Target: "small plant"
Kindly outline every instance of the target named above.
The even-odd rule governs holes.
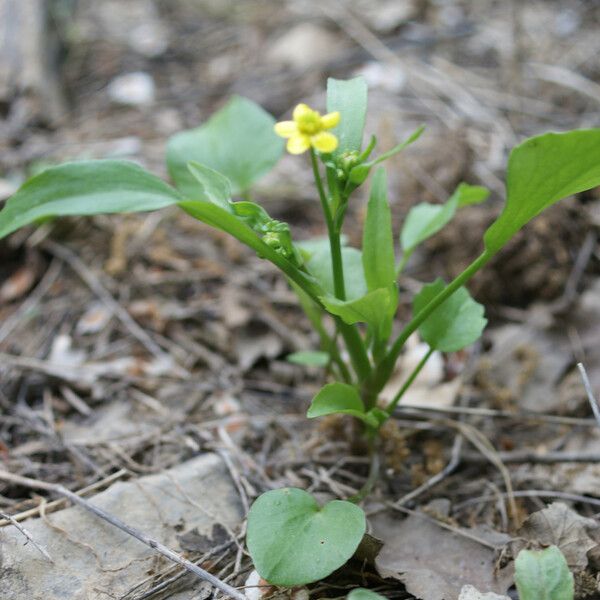
[[[520,600],[574,600],[574,578],[568,567],[565,557],[557,546],[551,546],[543,550],[523,550],[519,552],[515,562],[515,580]]]
[[[254,503],[248,518],[247,543],[259,574],[273,584],[292,586],[316,581],[332,573],[353,555],[365,531],[365,515],[357,504],[369,493],[377,477],[377,440],[379,431],[434,351],[453,352],[470,345],[480,336],[486,324],[483,307],[471,298],[464,285],[531,219],[562,198],[600,185],[600,128],[532,137],[513,149],[508,160],[505,209],[483,235],[483,252],[448,285],[440,279],[424,286],[413,300],[413,318],[396,334],[394,321],[399,299],[398,279],[417,246],[442,229],[460,208],[482,202],[489,195],[487,189],[462,183],[443,205],[420,203],[407,213],[399,235],[400,259],[396,255],[385,170],[380,164],[419,138],[422,127],[393,149],[371,158],[377,142],[374,136],[363,148],[363,135],[367,106],[367,87],[361,78],[345,81],[329,79],[325,116],[303,104],[295,108],[292,120],[275,124],[273,118],[249,100],[235,97],[203,126],[174,136],[168,144],[167,165],[175,188],[131,162],[108,160],[74,162],[47,169],[25,182],[0,213],[0,239],[25,225],[55,216],[144,211],[177,205],[192,216],[237,238],[282,271],[320,338],[320,349],[293,354],[293,362],[326,367],[330,381],[316,394],[307,413],[309,418],[339,413],[350,415],[362,422],[374,461],[366,484],[352,499],[332,501],[321,508],[307,492],[291,488],[266,492]],[[295,241],[288,224],[272,218],[250,196],[250,187],[278,161],[284,149],[284,137],[291,154],[308,154],[327,229],[327,240]],[[380,406],[379,395],[390,378],[407,338],[417,330],[430,349],[389,404]],[[341,232],[353,192],[372,176],[361,250],[347,245]]]

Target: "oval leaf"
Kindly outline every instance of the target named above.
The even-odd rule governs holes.
[[[543,550],[539,551],[523,550],[519,553],[515,562],[515,580],[520,600],[574,600],[574,583],[573,576],[569,569],[565,558],[557,546],[551,546]]]
[[[419,332],[423,340],[432,348],[444,352],[453,352],[468,346],[479,338],[488,321],[484,317],[484,307],[471,298],[466,288],[460,288],[437,308],[430,315],[419,328]],[[446,285],[440,278],[431,284],[425,285],[413,300],[413,311],[415,315],[420,311],[440,293],[445,289]]]
[[[7,202],[0,214],[0,239],[23,226],[45,218],[59,216],[131,212],[156,210],[176,203],[182,199],[179,193],[159,178],[149,173],[134,163],[126,161],[110,160],[97,160],[67,163],[47,169],[25,182]]]
[[[385,169],[378,168],[372,182],[363,237],[362,261],[365,278],[369,291],[387,287],[394,283],[396,279],[394,246],[391,219],[391,213],[387,195],[387,181]]]
[[[348,561],[356,550],[365,532],[366,524],[364,512],[356,505],[346,501],[332,501],[321,508],[309,493],[295,488],[284,488],[264,493],[255,501],[248,514],[247,544],[256,569],[261,577],[272,584],[291,587],[317,581],[329,575]]]
[[[317,394],[313,399],[310,407],[307,413],[307,417],[312,418],[338,413],[354,415],[352,416],[364,417],[365,409],[363,402],[355,388],[350,385],[336,382],[325,385]]]
[[[358,152],[361,148],[366,117],[368,89],[365,81],[361,76],[348,80],[337,80],[329,77],[327,84],[327,112],[339,111],[341,116],[339,125],[331,131],[339,138],[339,145],[333,155],[337,155],[353,151]]]
[[[190,161],[201,163],[222,174],[232,183],[232,191],[236,194],[248,189],[254,182],[269,171],[279,159],[283,151],[284,141],[274,133],[273,128],[275,122],[274,118],[255,103],[245,98],[234,96],[227,104],[200,127],[177,134],[170,139],[167,149],[167,164],[170,175],[179,189],[187,196],[193,199],[197,197],[198,185],[187,166]]]
[[[595,187],[600,185],[600,129],[573,130],[566,133],[550,133],[531,138],[513,149],[509,158],[507,173],[507,198],[505,207],[500,216],[485,232],[484,239],[486,249],[492,253],[497,251],[517,232],[527,223],[546,208],[566,197]]]
[[[287,356],[287,361],[291,363],[305,366],[324,367],[329,363],[330,357],[327,352],[319,351],[298,351]]]
[[[331,296],[325,296],[320,299],[327,311],[342,318],[345,323],[352,324],[362,322],[366,323],[375,330],[383,333],[391,324],[390,316],[396,310],[398,294],[395,287],[377,289],[356,300],[341,301]]]
[[[412,253],[417,246],[438,232],[452,220],[458,208],[464,206],[483,202],[489,195],[489,191],[484,187],[461,183],[449,199],[443,204],[420,203],[411,208],[404,222],[400,237],[400,242],[404,253]]]
[[[362,256],[360,251],[351,247],[342,247],[342,258],[344,274],[346,297],[349,300],[355,300],[364,296],[367,292],[367,285],[364,276],[362,262]],[[329,294],[334,295],[334,284],[331,256],[328,239],[327,243],[320,247],[311,255],[306,264],[307,270],[318,280],[321,285]]]

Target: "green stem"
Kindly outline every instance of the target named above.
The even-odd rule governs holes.
[[[331,212],[330,205],[325,192],[320,174],[316,155],[312,147],[310,151],[312,168],[315,181],[327,225],[332,263],[335,297],[341,300],[345,300],[345,288],[340,238],[340,234],[335,226]],[[358,331],[336,316],[336,324],[346,344],[354,368],[360,380],[364,380],[371,374],[371,367],[367,353]]]
[[[310,154],[313,173],[322,207],[325,216],[330,244],[334,285],[334,292],[337,299],[346,300],[343,267],[339,230],[336,229],[331,211],[330,204],[325,192],[319,170],[315,151],[311,147]]]
[[[371,437],[369,445],[370,456],[371,458],[368,476],[366,481],[357,493],[347,500],[354,503],[359,503],[370,494],[379,476],[380,466],[380,458],[378,449],[375,446],[374,438]]]
[[[493,257],[494,253],[486,250],[429,303],[413,318],[401,332],[388,352],[374,371],[368,385],[371,394],[377,395],[389,380],[399,356],[405,343],[412,333],[428,318],[431,313],[466,282]]]
[[[350,384],[352,383],[352,377],[346,365],[342,359],[335,339],[327,336],[327,348],[326,348],[330,355],[332,360],[337,367],[340,371],[341,377],[344,382]]]
[[[400,276],[409,260],[412,255],[412,251],[409,251],[404,253],[396,269],[396,277]]]
[[[385,409],[389,416],[391,416],[397,405],[406,392],[413,383],[435,350],[431,347],[414,369],[390,403]]]

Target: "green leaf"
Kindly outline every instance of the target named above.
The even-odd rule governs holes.
[[[58,216],[132,212],[156,210],[176,203],[182,199],[179,193],[159,178],[149,173],[134,163],[115,160],[99,160],[67,163],[47,169],[25,182],[7,202],[0,214],[0,239],[21,227],[41,219]]]
[[[167,148],[167,164],[170,175],[180,190],[190,199],[198,199],[198,184],[186,166],[192,161],[198,162],[219,172],[229,179],[234,195],[246,190],[257,180],[271,169],[279,159],[283,151],[284,141],[273,132],[274,121],[273,117],[252,101],[235,95],[228,103],[200,127],[177,134],[170,139]]]
[[[341,116],[339,125],[331,131],[339,138],[339,144],[333,156],[341,155],[346,152],[359,152],[361,148],[366,117],[368,89],[365,81],[361,76],[348,80],[337,80],[329,77],[327,84],[327,112],[339,111]]]
[[[239,201],[230,204],[230,210],[250,227],[256,231],[260,226],[264,225],[272,220],[271,218],[264,208],[254,202],[246,201]]]
[[[445,204],[439,204],[421,203],[411,208],[404,222],[400,237],[401,248],[405,254],[410,254],[418,245],[438,232],[451,221],[455,214],[457,209],[463,206],[475,204],[482,202],[489,196],[489,191],[483,186],[473,186],[462,182]]]
[[[468,346],[479,338],[488,321],[484,317],[484,307],[471,298],[465,287],[459,289],[432,312],[419,328],[419,332],[422,338],[430,347],[443,352],[453,352]],[[439,277],[435,282],[424,286],[414,299],[413,304],[413,313],[416,315],[446,287],[445,283]]]
[[[391,329],[391,318],[397,307],[398,295],[396,286],[390,286],[386,288],[381,288],[373,291],[355,300],[342,301],[332,296],[325,296],[320,298],[327,311],[342,318],[345,323],[352,324],[361,322],[367,323],[378,340],[388,339]]]
[[[186,200],[178,202],[179,206],[193,217],[213,227],[228,233],[257,252],[259,257],[267,259],[281,269],[290,279],[315,298],[321,297],[323,290],[316,280],[298,268],[268,245],[245,223],[241,219],[215,204],[208,202]]]
[[[255,502],[248,513],[247,545],[256,569],[262,578],[273,584],[288,587],[302,585],[323,579],[346,563],[355,552],[365,532],[366,524],[364,512],[355,504],[346,501],[334,500],[321,508],[309,493],[295,488],[284,488],[265,492]]]
[[[231,185],[228,179],[220,173],[211,168],[191,160],[188,164],[188,169],[197,182],[199,187],[196,194],[200,193],[200,199],[205,199],[231,212]]]
[[[398,153],[418,139],[425,129],[423,125],[416,130],[405,140],[388,151],[371,161],[359,164],[352,168],[348,176],[348,180],[351,185],[350,189],[354,188],[360,185],[367,179],[372,167],[384,161]],[[375,138],[372,138],[372,147],[366,149],[370,152],[374,146]]]
[[[541,551],[523,550],[519,553],[515,562],[515,580],[520,600],[574,600],[574,578],[561,551],[555,546],[551,546]]]
[[[330,242],[328,236],[320,236],[304,240],[298,241],[297,240],[296,245],[302,253],[307,261],[318,251],[328,250],[330,247]],[[346,247],[348,242],[346,235],[342,234],[340,237],[340,242],[342,247]]]
[[[493,253],[500,249],[509,239],[534,217],[553,204],[566,197],[595,187],[600,185],[600,129],[573,130],[566,133],[551,133],[531,138],[513,149],[509,158],[507,174],[507,198],[505,208],[499,217],[485,232],[484,239],[486,250]]]
[[[312,418],[340,413],[354,416],[364,420],[365,418],[365,408],[363,402],[355,388],[350,385],[338,382],[326,384],[313,399],[307,413],[307,418]]]
[[[319,367],[326,367],[330,360],[330,356],[327,352],[317,351],[300,351],[290,354],[286,357],[288,362],[299,365]]]
[[[386,600],[386,597],[379,594],[370,590],[363,588],[358,588],[351,591],[347,596],[347,600]]]
[[[362,261],[365,279],[370,292],[379,288],[386,288],[394,283],[396,279],[394,247],[391,219],[391,213],[387,195],[387,182],[385,168],[379,168],[376,172],[372,182],[366,220],[363,235],[363,242]]]
[[[416,129],[413,133],[411,133],[407,139],[398,144],[394,147],[386,152],[382,154],[366,165],[373,166],[379,164],[397,154],[416,141],[421,136],[425,129],[425,126],[422,125]]]
[[[349,247],[343,247],[342,252],[346,297],[350,300],[361,298],[367,293],[367,286],[364,277],[361,252],[355,248]],[[307,262],[306,267],[310,274],[314,276],[319,282],[323,289],[331,295],[334,295],[334,285],[331,256],[330,252],[329,243],[321,247],[316,249]]]

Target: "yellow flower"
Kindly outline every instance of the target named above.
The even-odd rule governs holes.
[[[331,153],[338,147],[338,140],[336,136],[326,130],[333,128],[340,122],[340,112],[333,112],[321,116],[319,112],[312,109],[305,104],[298,104],[293,112],[293,120],[275,123],[274,129],[279,136],[288,139],[287,150],[292,154],[300,154],[312,147],[321,153]]]

